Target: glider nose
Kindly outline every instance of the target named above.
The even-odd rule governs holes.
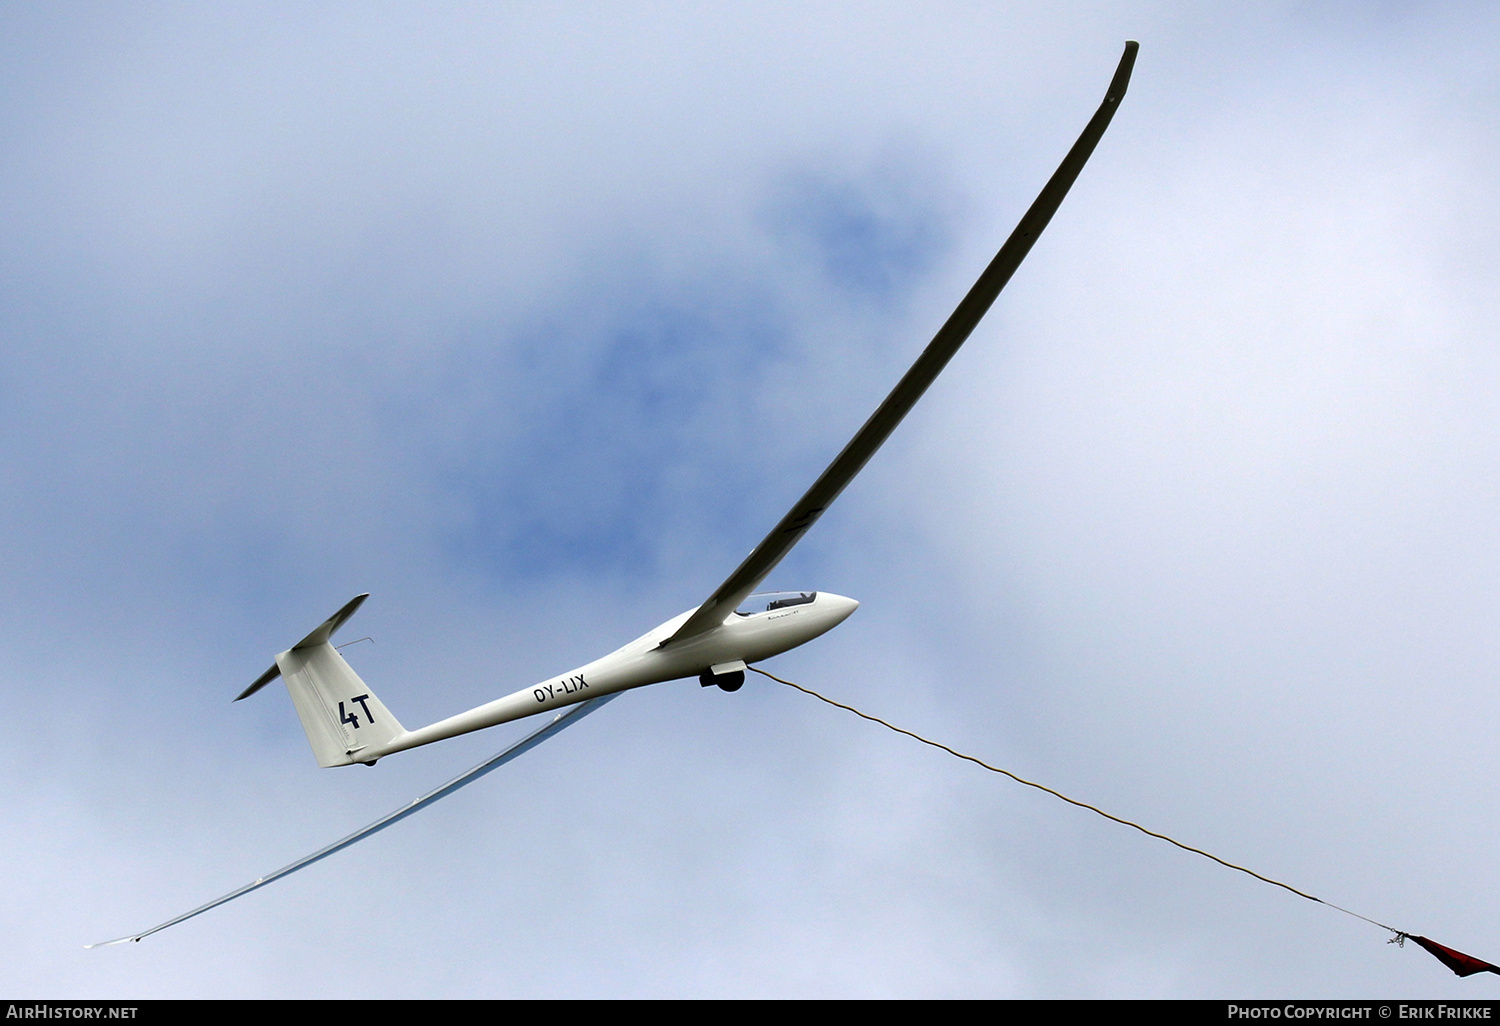
[[[820,603],[827,602],[830,614],[834,617],[832,625],[837,625],[850,616],[860,606],[858,601],[847,597],[827,592],[819,592]]]

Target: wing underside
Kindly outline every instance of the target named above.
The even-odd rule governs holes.
[[[719,624],[757,588],[853,479],[930,386],[984,316],[1059,207],[1108,126],[1125,93],[1139,46],[1130,40],[1098,110],[1001,249],[907,373],[847,445],[797,503],[721,585],[663,645],[668,645],[706,632]]]

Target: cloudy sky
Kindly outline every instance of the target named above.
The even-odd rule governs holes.
[[[1500,19],[1489,5],[846,4],[259,5],[6,5],[0,20],[0,694],[9,739],[0,749],[0,991],[35,996],[1494,996],[1500,979],[1462,979],[1379,930],[1000,779],[756,677],[734,696],[680,681],[635,692],[476,786],[331,861],[139,944],[85,952],[81,945],[151,926],[339,837],[491,753],[526,729],[518,723],[358,768],[318,770],[283,688],[229,704],[273,657],[362,590],[348,658],[408,727],[443,717],[595,658],[702,600],[808,485],[904,370],[999,245],[1099,103],[1126,38],[1142,42],[1130,95],[1057,218],[949,372],[767,586],[834,590],[864,603],[844,626],[767,668],[1380,921],[1498,961],[1500,806],[1500,181]]]

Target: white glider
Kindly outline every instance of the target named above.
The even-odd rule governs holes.
[[[708,599],[612,653],[572,671],[417,730],[406,730],[333,647],[331,638],[369,596],[361,594],[286,652],[235,700],[247,698],[278,677],[283,678],[320,766],[371,765],[387,755],[524,717],[568,707],[545,726],[449,783],[337,842],[225,896],[139,934],[104,943],[141,939],[316,862],[395,822],[509,761],[625,690],[697,675],[702,683],[733,691],[743,684],[745,665],[767,659],[810,641],[838,625],[858,607],[855,600],[823,591],[751,595],[847,486],[926,391],[981,320],[1053,216],[1107,128],[1127,87],[1139,45],[1128,41],[1105,98],[1065,158],[987,268],[894,389],[806,493]]]

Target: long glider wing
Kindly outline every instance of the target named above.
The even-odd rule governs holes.
[[[1126,91],[1138,49],[1138,42],[1128,41],[1105,98],[1068,154],[987,268],[909,370],[854,437],[805,494],[737,568],[663,646],[694,637],[718,625],[756,589],[849,484],[925,392],[977,326],[1051,219],[1104,133]]]
[[[524,753],[619,695],[614,693],[573,705],[560,712],[547,724],[483,762],[435,789],[355,832],[321,849],[229,893],[140,933],[84,946],[93,948],[136,941],[201,914],[322,860],[440,800]]]

